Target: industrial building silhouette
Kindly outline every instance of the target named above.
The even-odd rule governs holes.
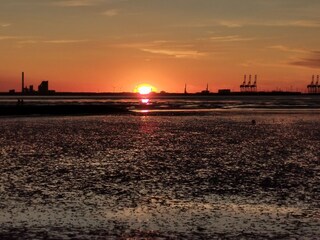
[[[9,94],[17,94],[21,93],[23,95],[45,95],[56,94],[55,90],[49,90],[49,81],[47,80],[42,81],[38,86],[36,91],[33,85],[28,85],[30,86],[25,85],[25,74],[26,73],[22,72],[21,79],[21,92],[17,92],[13,89],[9,90]],[[248,94],[246,93],[264,94],[269,92],[261,91],[261,89],[258,93],[258,75],[249,74],[249,75],[245,74],[242,84],[240,86],[240,92],[235,92],[235,94],[239,93],[243,93]],[[320,75],[312,75],[311,83],[307,85],[307,94],[320,94],[320,85],[319,81],[320,79]],[[206,89],[194,94],[210,95],[215,93],[209,92],[209,84],[207,84]],[[230,94],[232,90],[228,89],[219,89],[217,93],[220,94]],[[187,90],[187,83],[184,86],[184,94],[187,95],[189,94]],[[280,90],[275,90],[277,91],[272,91],[273,94],[275,92],[280,93],[285,93]],[[301,92],[286,91],[286,93],[303,93]],[[167,93],[163,91],[159,93]]]
[[[21,93],[24,94],[45,94],[51,94],[56,92],[53,90],[49,90],[49,81],[46,80],[41,82],[41,83],[38,87],[38,91],[35,91],[33,85],[27,86],[25,86],[25,76],[24,72],[22,72],[21,87]],[[11,91],[12,93],[12,90]]]

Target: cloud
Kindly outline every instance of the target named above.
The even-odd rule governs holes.
[[[15,36],[0,36],[0,42],[2,40],[6,40],[19,39],[19,37]]]
[[[230,35],[228,36],[214,36],[209,38],[209,40],[213,41],[222,42],[232,42],[247,41],[251,41],[255,39],[253,38],[246,38],[236,35]]]
[[[34,44],[39,43],[39,41],[33,40],[24,40],[17,42],[20,44]]]
[[[64,7],[77,7],[90,6],[94,6],[100,3],[102,1],[100,0],[61,0],[63,1],[58,1],[53,3],[54,5]]]
[[[62,39],[60,40],[48,40],[42,41],[42,43],[57,44],[68,44],[79,43],[86,42],[89,40],[72,40],[66,39]]]
[[[259,24],[263,26],[278,27],[299,27],[312,28],[316,28],[320,27],[320,22],[318,21],[299,20],[298,20],[292,20],[288,21],[273,21],[262,23]]]
[[[219,26],[229,28],[233,28],[254,27],[289,27],[312,28],[319,28],[320,26],[320,21],[312,20],[306,20],[300,19],[294,20],[270,20],[268,19],[263,21],[255,19],[214,19],[216,20],[212,20],[204,22],[200,22],[184,24],[174,25],[176,27],[199,28],[208,28],[216,26]]]
[[[119,11],[116,9],[109,9],[111,10],[107,10],[102,13],[104,15],[109,17],[113,17],[119,14]]]
[[[290,63],[291,65],[303,67],[312,68],[320,68],[320,51],[314,51],[311,56],[306,58],[302,58],[296,61]]]
[[[207,53],[202,51],[196,50],[193,44],[189,44],[188,42],[168,41],[164,40],[153,40],[155,41],[144,42],[117,44],[116,47],[125,48],[131,48],[139,50],[148,53],[160,55],[165,55],[170,57],[179,58],[198,58],[203,57],[207,55]]]
[[[50,39],[47,40],[41,37],[33,36],[5,36],[7,35],[1,36],[0,34],[0,41],[9,40],[15,40],[14,42],[18,43],[19,44],[69,44],[84,43],[90,41],[87,39],[54,39],[50,40]]]
[[[320,23],[319,21],[305,20],[280,20],[276,21],[272,20],[268,20],[261,22],[262,21],[244,20],[220,20],[215,22],[217,25],[224,26],[230,28],[236,28],[250,26],[271,27],[297,27],[312,28],[316,28],[320,27]]]
[[[226,20],[222,20],[217,22],[218,24],[219,25],[224,26],[230,28],[236,28],[243,27],[243,23],[240,22],[242,21],[234,21]]]
[[[274,45],[269,47],[268,48],[277,50],[285,52],[298,53],[309,53],[311,52],[305,49],[297,48],[293,48],[282,45]]]
[[[52,46],[57,45],[55,46],[62,45],[69,45],[67,44],[73,45],[85,43],[89,41],[90,40],[86,40],[66,39],[56,39],[52,40],[48,39],[44,39],[43,37],[38,37],[32,36],[34,37],[18,37],[10,38],[15,42],[17,47],[22,48],[24,47],[38,45],[36,46],[45,45]],[[0,39],[1,41],[1,36]]]
[[[177,58],[196,58],[201,57],[206,55],[207,54],[194,50],[178,50],[162,49],[158,49],[142,48],[144,49],[139,49],[141,50],[148,53],[165,55]]]
[[[11,26],[13,24],[7,23],[0,23],[0,27],[4,27],[3,28]]]

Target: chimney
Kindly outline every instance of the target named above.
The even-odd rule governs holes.
[[[22,72],[22,86],[21,93],[24,93],[24,72]]]

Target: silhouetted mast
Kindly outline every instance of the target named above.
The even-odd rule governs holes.
[[[184,93],[185,94],[187,94],[187,84],[185,84]]]

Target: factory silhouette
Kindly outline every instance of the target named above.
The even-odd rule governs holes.
[[[38,87],[38,91],[35,90],[33,85],[29,85],[29,87],[25,85],[25,76],[24,72],[22,72],[21,79],[21,94],[26,95],[31,95],[35,94],[44,95],[54,94],[56,92],[53,90],[49,90],[49,81],[46,80],[42,81]],[[17,92],[13,89],[8,91],[10,92],[8,93],[14,94]]]
[[[200,92],[194,93],[189,93],[187,90],[187,84],[184,85],[183,95],[191,95],[193,94],[198,95],[211,95],[215,94],[222,95],[227,95],[231,94],[236,95],[236,94],[245,95],[256,95],[263,94],[261,95],[272,94],[301,94],[304,92],[294,91],[284,91],[280,90],[268,91],[258,91],[258,74],[245,74],[242,82],[239,86],[239,91],[234,92],[229,89],[219,89],[218,92],[211,92],[209,89],[209,85],[207,82],[206,88]],[[77,93],[73,92],[60,92],[58,93],[54,90],[49,90],[49,81],[47,80],[42,81],[38,86],[36,91],[33,85],[25,86],[25,75],[22,71],[21,78],[21,90],[20,92],[13,89],[9,90],[9,94],[14,95],[49,95],[60,94],[65,95],[69,94],[73,95],[90,94],[88,95],[103,94],[131,94],[130,92],[116,93],[102,93],[80,92]],[[307,94],[320,94],[320,75],[312,75],[311,83],[307,87]],[[162,91],[157,94],[164,95],[171,94],[176,95],[181,95],[181,93],[169,93]],[[152,93],[155,94],[155,92]]]

